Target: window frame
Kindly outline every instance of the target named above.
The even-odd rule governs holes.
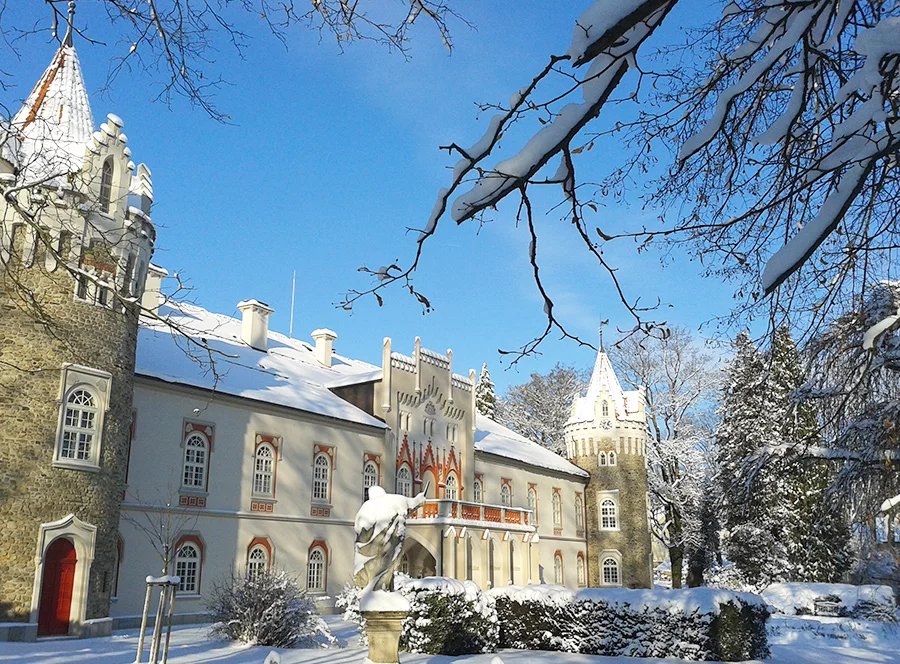
[[[256,444],[253,457],[253,477],[251,491],[253,498],[274,499],[276,490],[277,464],[278,458],[278,449],[274,444],[267,441],[261,441]],[[260,453],[264,450],[268,450],[269,454],[268,461],[271,467],[267,470],[260,470],[259,466],[260,460]],[[269,491],[260,491],[258,479],[261,475],[264,478],[268,477]]]
[[[259,573],[268,574],[271,568],[271,552],[269,547],[264,542],[257,539],[251,542],[247,549],[246,571],[246,575],[249,580],[254,580]],[[254,554],[261,552],[263,556],[262,560],[263,564],[263,568],[254,571],[254,566],[259,566],[259,559],[254,560]]]
[[[370,458],[365,458],[363,468],[362,478],[363,482],[363,503],[368,499],[368,490],[373,486],[379,486],[380,470],[378,463],[374,460]],[[371,484],[368,484],[369,480],[373,480]],[[372,474],[368,473],[371,469]]]
[[[554,584],[559,585],[565,585],[565,576],[563,556],[559,550],[554,553]]]
[[[185,432],[182,443],[181,491],[188,492],[206,492],[208,489],[209,475],[209,465],[211,453],[211,442],[209,437],[205,432],[192,428]],[[189,449],[196,449],[196,446],[189,446],[189,442],[196,437],[203,443],[203,461],[200,463],[188,460]],[[191,484],[186,484],[186,472],[189,462],[194,470],[194,475],[196,478],[196,469],[202,470],[202,481],[199,485],[195,483]]]
[[[622,587],[622,578],[621,561],[615,556],[608,553],[601,554],[600,565],[600,585],[606,587]],[[612,569],[615,573],[615,579],[609,581],[607,572]],[[612,562],[612,565],[607,564]]]
[[[112,206],[112,191],[115,169],[112,157],[108,157],[101,166],[98,201],[99,211],[105,214],[111,214]]]
[[[318,503],[331,504],[331,486],[333,475],[333,464],[331,456],[323,450],[319,450],[314,454],[312,468],[312,472],[313,476],[312,480],[311,493],[312,503]],[[325,469],[325,477],[317,477],[319,467]],[[324,466],[319,464],[319,460],[325,460]],[[324,487],[324,491],[318,490]]]
[[[481,477],[475,477],[473,481],[473,502],[481,504],[483,502],[483,483]]]
[[[179,594],[183,596],[199,596],[201,587],[204,552],[204,548],[202,543],[198,537],[194,536],[185,536],[180,539],[176,545],[173,559],[174,565],[174,575],[179,577],[180,581],[176,589]],[[196,566],[194,573],[194,582],[193,587],[187,588],[184,582],[186,577],[179,572],[179,566],[188,564],[193,561]],[[185,557],[181,555],[183,550],[188,547],[196,551],[196,557]]]
[[[111,373],[79,365],[64,362],[63,366],[59,396],[59,405],[57,429],[54,445],[53,467],[96,472],[100,470],[100,461],[102,457],[103,435],[105,420],[111,388]],[[87,411],[93,415],[91,428],[77,427],[67,423],[71,398],[80,390],[91,396],[92,404]],[[90,431],[92,436],[88,455],[84,458],[77,458],[77,441],[76,444],[76,457],[62,456],[67,433]]]
[[[558,489],[554,489],[552,499],[553,523],[555,529],[562,529],[563,524],[562,509],[562,501],[560,492]]]
[[[413,476],[411,470],[407,464],[401,464],[397,471],[397,474],[395,480],[395,489],[398,494],[407,497],[412,497],[413,493]],[[404,470],[409,479],[408,482],[408,493],[404,493],[401,487],[401,474]]]
[[[532,525],[538,525],[538,499],[537,490],[534,485],[529,485],[527,493],[527,501],[528,507],[531,511],[534,522]]]
[[[500,500],[501,506],[506,507],[512,507],[512,490],[509,481],[501,481]]]
[[[444,494],[445,499],[457,501],[460,500],[460,485],[454,472],[449,472],[445,481]],[[451,481],[453,486],[451,488]]]
[[[576,558],[576,579],[578,587],[586,587],[587,583],[586,566],[583,554],[579,552]]]
[[[605,496],[600,499],[600,508],[599,512],[600,518],[600,529],[606,531],[619,531],[618,520],[618,504],[616,499],[611,496]],[[610,504],[612,507],[612,514],[606,512]]]
[[[576,531],[580,533],[585,530],[585,524],[584,505],[582,497],[580,493],[575,493],[575,511]]]
[[[309,547],[307,559],[306,588],[307,593],[312,594],[325,594],[327,590],[327,578],[328,556],[327,546],[322,542],[316,541]],[[321,555],[321,560],[317,560],[316,563],[321,565],[320,575],[321,577],[321,584],[313,588],[310,584],[311,576],[314,572],[313,563],[313,557],[318,554]]]

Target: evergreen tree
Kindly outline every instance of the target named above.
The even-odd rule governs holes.
[[[496,397],[493,383],[486,363],[484,363],[475,389],[475,406],[479,413],[493,420],[495,415]]]
[[[779,438],[778,409],[768,385],[764,358],[746,333],[741,333],[734,342],[735,356],[729,368],[722,406],[722,420],[716,434],[719,472],[718,480],[723,501],[724,548],[728,556],[749,583],[759,586],[789,578],[787,534],[790,519],[786,503],[776,477],[749,468],[747,462],[756,452],[772,444]]]
[[[790,565],[790,581],[805,581],[834,582],[841,578],[849,563],[849,526],[843,509],[829,500],[826,491],[831,482],[832,472],[826,461],[807,461],[799,464],[791,454],[775,457],[775,464],[766,472],[778,474],[791,519],[788,534],[788,558]],[[775,331],[769,362],[769,386],[781,411],[780,431],[781,443],[798,450],[808,445],[821,445],[822,441],[816,410],[809,401],[797,399],[797,391],[805,383],[799,353],[788,328],[782,327]]]

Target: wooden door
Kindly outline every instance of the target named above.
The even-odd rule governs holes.
[[[70,615],[77,558],[74,546],[69,540],[61,538],[54,541],[47,550],[45,557],[39,608],[38,632],[40,636],[67,634],[69,630]]]

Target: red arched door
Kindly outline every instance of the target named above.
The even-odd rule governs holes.
[[[70,614],[77,557],[74,545],[67,539],[59,538],[50,545],[45,556],[39,608],[38,629],[39,635],[50,635],[67,634],[69,630]]]

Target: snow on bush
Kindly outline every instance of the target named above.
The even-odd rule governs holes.
[[[895,621],[895,598],[891,588],[883,585],[864,585],[809,583],[778,583],[769,585],[762,593],[762,597],[780,613],[788,615],[813,615],[824,614],[887,622]]]
[[[496,647],[499,629],[494,600],[481,592],[472,581],[461,582],[451,578],[433,577],[414,579],[398,573],[394,577],[397,590],[411,603],[410,616],[404,620],[400,644],[401,648],[410,652],[451,655],[472,654],[492,651]],[[362,643],[367,644],[365,632],[366,621],[359,608],[360,589],[348,583],[336,599],[336,607],[343,609],[343,619],[358,624]]]
[[[346,583],[341,591],[337,596],[335,602],[336,608],[342,610],[342,619],[357,625],[360,633],[359,642],[361,646],[368,646],[368,640],[366,632],[366,621],[360,611],[360,594],[362,590],[360,587],[350,583]]]
[[[587,589],[576,592],[559,586],[541,585],[537,586],[512,586],[490,590],[487,594],[495,599],[500,620],[500,647],[571,652],[606,656],[673,657],[689,660],[735,661],[768,657],[765,623],[770,611],[765,602],[757,595],[705,588],[674,590]]]
[[[314,602],[305,592],[293,577],[283,572],[258,574],[251,577],[235,577],[214,587],[209,603],[209,608],[214,624],[210,631],[215,635],[255,645],[278,647],[305,647],[331,644],[336,641],[319,615]]]
[[[451,655],[473,654],[492,651],[496,648],[499,632],[497,612],[494,600],[480,591],[476,584],[470,581],[461,582],[452,578],[436,577],[413,579],[398,576],[398,586],[400,591],[411,603],[410,615],[405,621],[400,645],[407,651],[421,653]]]

